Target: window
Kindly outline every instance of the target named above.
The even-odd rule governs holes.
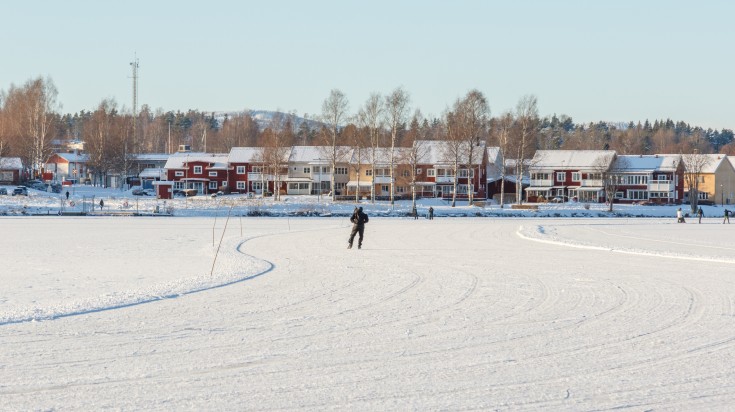
[[[366,169],[365,171],[365,175],[368,176],[372,176],[372,169]]]
[[[194,166],[193,171],[194,174],[202,174],[203,171],[202,166]]]
[[[342,175],[347,175],[347,168],[345,167],[336,167],[335,170],[335,174]]]
[[[602,174],[600,173],[590,173],[588,174],[587,175],[587,179],[590,180],[602,180]]]
[[[246,182],[244,181],[237,181],[236,184],[236,188],[239,190],[245,190],[246,188]]]
[[[260,191],[262,188],[262,182],[258,182],[255,181],[251,182],[251,190],[256,191]]]
[[[176,177],[183,177],[184,175],[184,171],[176,171],[175,174]]]
[[[407,192],[406,187],[402,186],[397,186],[396,188],[396,192],[400,194],[406,193]]]
[[[410,171],[404,169],[401,174],[404,177],[409,177],[410,175]]]
[[[579,172],[572,172],[572,177],[571,177],[573,182],[580,182],[581,180],[581,173]]]
[[[620,191],[616,191],[615,196],[616,199],[620,199],[624,198],[624,192]]]
[[[244,166],[237,166],[236,169],[236,173],[239,174],[245,174],[246,172],[246,167]]]
[[[627,191],[628,195],[628,199],[639,200],[644,200],[648,199],[648,192],[644,190],[629,190]]]
[[[227,187],[228,185],[228,181],[223,181],[221,184],[222,187]]]
[[[389,185],[381,185],[381,191],[384,192],[389,192]]]
[[[218,172],[214,171],[209,171],[209,176],[212,177],[216,177],[218,176]]]
[[[262,173],[263,169],[263,166],[252,166],[251,169],[252,173]]]
[[[435,169],[427,169],[427,177],[435,177]]]
[[[421,168],[417,168],[416,170],[416,174],[419,175],[423,174],[422,173],[422,169]]]
[[[339,182],[335,183],[335,189],[341,193],[345,190],[346,186],[346,182],[338,183]]]
[[[303,169],[303,173],[306,174],[310,174],[311,172],[311,168],[309,167],[304,167]]]
[[[531,175],[531,179],[538,180],[550,180],[550,174],[548,173],[532,173]]]
[[[217,189],[218,187],[217,181],[210,181],[208,185],[208,188],[211,189]]]
[[[566,178],[566,173],[564,172],[556,172],[556,180],[559,182],[565,182]]]
[[[648,176],[646,175],[628,175],[622,177],[622,184],[631,185],[643,185],[647,184],[648,180]]]
[[[656,175],[656,180],[659,181],[668,181],[670,180],[668,176],[664,174],[660,174]]]
[[[180,181],[176,181],[178,182],[174,182],[173,188],[176,189],[185,189],[185,183]]]

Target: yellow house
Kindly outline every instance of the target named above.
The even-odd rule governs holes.
[[[702,156],[702,163],[697,177],[699,194],[699,200],[716,204],[725,205],[732,204],[735,200],[735,168],[733,160],[722,154],[703,154],[695,156]],[[687,164],[693,162],[693,158],[684,154],[683,159],[686,167],[685,176],[685,201],[689,200],[690,171],[694,172],[699,167]]]
[[[377,148],[375,155],[375,162],[372,161],[372,149],[367,148],[360,151],[360,159],[357,158],[357,151],[353,149],[349,173],[349,180],[346,185],[346,194],[353,197],[358,190],[360,196],[369,199],[373,191],[377,199],[390,199],[391,182],[390,159],[390,148]],[[394,159],[394,171],[393,175],[395,182],[393,189],[395,199],[404,198],[410,194],[410,180],[409,176],[410,166],[405,163],[405,153],[408,148],[396,148]]]

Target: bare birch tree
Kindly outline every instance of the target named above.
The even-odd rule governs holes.
[[[360,111],[360,117],[368,131],[370,146],[370,155],[371,167],[373,171],[371,175],[371,203],[375,203],[375,176],[374,172],[376,167],[378,149],[380,145],[380,141],[383,124],[382,122],[384,109],[382,97],[376,93],[372,93],[365,103],[363,107]]]
[[[500,185],[500,207],[503,208],[505,200],[505,189],[506,171],[505,164],[506,154],[510,152],[511,136],[515,120],[513,114],[510,112],[506,112],[497,120],[495,130],[496,142],[499,148],[500,155],[499,158],[501,163],[500,168],[500,176],[501,180]]]
[[[516,107],[516,119],[519,130],[518,140],[515,153],[517,174],[516,179],[516,202],[521,205],[523,201],[522,195],[523,191],[522,182],[524,170],[524,160],[530,153],[530,146],[535,143],[535,138],[538,121],[538,117],[537,98],[532,95],[526,95],[520,99]]]
[[[56,100],[58,93],[55,86],[50,78],[44,79],[40,77],[28,81],[21,89],[12,85],[6,97],[5,107],[10,115],[12,129],[19,139],[17,146],[21,158],[28,171],[35,176],[40,172],[44,163],[52,151],[50,143],[52,137],[53,124],[56,119],[53,112],[58,106]]]
[[[459,170],[463,161],[466,157],[466,147],[461,130],[460,122],[457,118],[457,113],[449,111],[445,115],[446,141],[445,140],[441,156],[445,162],[451,164],[453,189],[451,207],[455,207],[458,185],[458,180]]]
[[[480,142],[485,140],[486,137],[489,109],[486,98],[480,91],[473,89],[467,93],[464,99],[458,100],[455,104],[455,116],[457,116],[457,126],[460,140],[464,141],[465,153],[467,157],[468,203],[472,206],[475,187],[473,177],[473,161],[477,154],[477,150],[484,150],[484,145],[481,147]],[[481,174],[478,169],[478,174],[476,177],[479,186]]]
[[[390,129],[391,146],[390,159],[390,202],[392,206],[394,205],[395,183],[395,166],[396,156],[395,149],[398,136],[398,130],[401,125],[406,122],[406,118],[408,113],[408,107],[410,99],[409,94],[400,87],[385,97],[385,111],[386,121]]]
[[[692,153],[682,155],[682,159],[685,167],[685,181],[688,188],[688,192],[691,212],[695,214],[698,208],[699,196],[700,189],[699,191],[700,184],[703,180],[702,176],[706,168],[711,164],[712,160],[710,156],[700,153],[696,150]]]
[[[329,140],[328,145],[331,151],[327,156],[331,162],[331,172],[330,186],[333,202],[336,198],[335,183],[335,171],[337,162],[344,154],[338,152],[339,126],[346,120],[349,103],[344,94],[339,89],[332,89],[328,98],[324,100],[322,107],[322,118],[329,131]]]

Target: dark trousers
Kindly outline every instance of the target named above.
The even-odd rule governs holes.
[[[361,246],[363,239],[364,229],[364,225],[353,225],[353,226],[349,239],[349,245],[352,245],[355,237],[359,232],[358,244],[358,247]]]

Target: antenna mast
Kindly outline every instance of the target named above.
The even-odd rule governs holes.
[[[137,121],[137,114],[138,92],[138,75],[139,61],[137,55],[130,64],[132,68],[133,90],[133,101],[132,105],[133,123],[133,150],[137,151],[138,147],[137,136],[137,129],[136,125]]]

